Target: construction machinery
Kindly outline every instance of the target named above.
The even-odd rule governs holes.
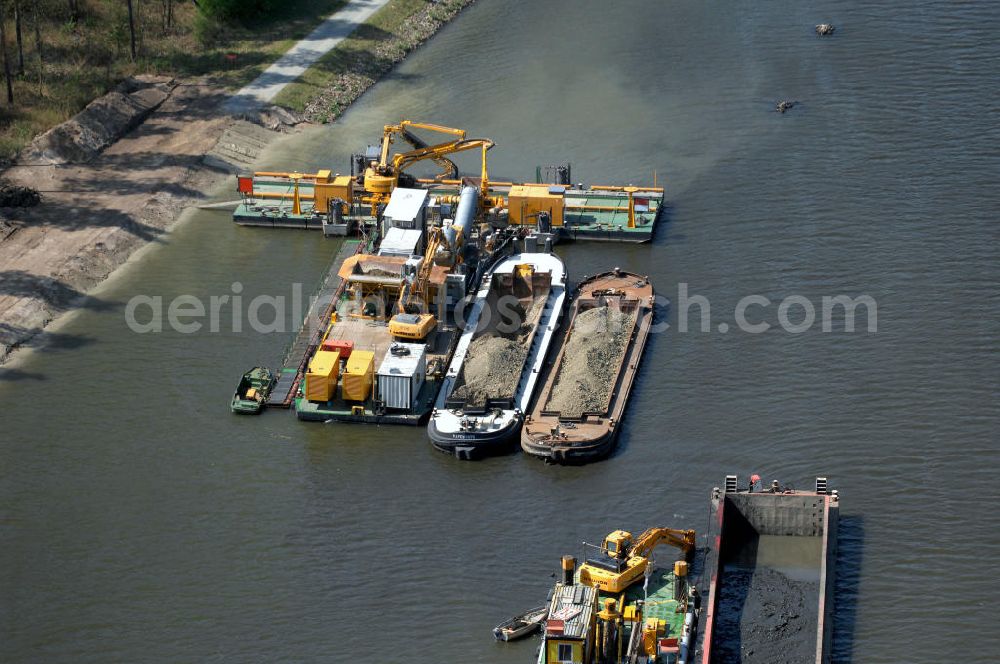
[[[410,273],[404,273],[397,303],[397,314],[389,321],[389,331],[394,337],[404,340],[423,340],[436,326],[436,317],[428,311],[430,303],[429,280],[434,265],[454,266],[462,262],[461,250],[477,214],[479,193],[476,187],[466,186],[461,189],[453,221],[447,221],[440,227],[428,228],[426,250],[423,258],[409,261]]]
[[[549,612],[543,626],[542,643],[537,660],[539,664],[692,664],[700,605],[700,597],[694,585],[688,582],[687,562],[682,560],[666,567],[652,565],[643,573],[646,583],[625,588],[622,593],[607,593],[583,582],[584,565],[577,573],[575,557],[563,556],[561,577],[550,594]],[[673,531],[681,543],[695,541],[688,531]],[[648,533],[668,529],[651,529]]]
[[[428,160],[435,162],[443,171],[433,179],[437,181],[457,177],[458,171],[457,166],[445,156],[477,148],[482,150],[482,175],[481,190],[485,193],[488,188],[486,170],[486,151],[495,145],[490,139],[467,139],[465,130],[433,124],[404,120],[396,125],[385,125],[379,159],[368,164],[364,171],[363,182],[365,201],[371,205],[374,214],[378,206],[387,203],[392,192],[405,178],[404,185],[412,185],[411,178],[403,172],[417,162]],[[452,140],[429,145],[409,132],[411,128],[422,129],[454,136]],[[412,151],[395,153],[390,159],[389,153],[396,136],[400,136],[415,147]]]
[[[408,261],[404,268],[403,280],[399,292],[397,303],[397,313],[389,320],[389,332],[394,338],[417,341],[425,339],[436,326],[436,316],[429,312],[429,280],[434,263],[433,259],[441,244],[442,234],[439,228],[429,229],[427,247],[424,257],[414,260]]]
[[[622,530],[613,531],[605,538],[597,557],[587,559],[580,568],[579,575],[581,583],[593,586],[606,593],[621,593],[631,585],[643,577],[650,563],[652,549],[662,543],[666,543],[681,549],[686,559],[691,559],[695,548],[695,531],[654,527],[648,529],[633,541],[632,533]]]

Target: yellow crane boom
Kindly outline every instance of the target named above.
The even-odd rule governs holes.
[[[397,124],[384,126],[382,142],[378,161],[372,161],[364,171],[364,189],[367,196],[365,201],[371,204],[374,210],[377,205],[388,202],[389,195],[398,185],[401,173],[417,162],[431,159],[442,168],[435,181],[457,176],[457,168],[447,155],[478,148],[483,150],[482,169],[483,184],[487,185],[486,164],[486,151],[495,145],[488,139],[467,139],[465,130],[433,124],[404,120]],[[451,140],[429,145],[411,133],[410,129],[421,129],[454,136]],[[415,147],[412,151],[395,153],[390,159],[390,149],[398,135]],[[485,185],[481,190],[484,197],[487,189]]]

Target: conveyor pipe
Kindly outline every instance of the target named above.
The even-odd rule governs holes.
[[[470,186],[464,186],[461,191],[459,201],[454,216],[452,225],[444,227],[444,235],[447,242],[447,247],[453,251],[457,249],[456,242],[459,235],[463,238],[467,236],[474,219],[478,203],[478,191],[476,187]]]

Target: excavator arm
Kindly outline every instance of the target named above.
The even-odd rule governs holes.
[[[404,281],[400,289],[397,304],[397,313],[408,313],[414,298],[418,294],[426,300],[427,296],[427,287],[433,267],[433,259],[441,243],[441,234],[439,228],[428,234],[428,240],[424,258],[418,271],[413,280],[412,284],[408,284]]]
[[[410,128],[421,129],[454,136],[459,140],[465,139],[466,134],[465,130],[428,123],[423,123],[404,120],[397,125],[384,125],[383,136],[380,154],[379,166],[385,168],[389,163],[389,151],[395,136],[399,135],[416,149],[427,148],[427,143],[413,134]]]
[[[391,193],[398,185],[400,174],[412,164],[426,160],[432,161],[441,168],[441,172],[435,177],[436,181],[458,177],[458,167],[447,155],[478,148],[482,150],[482,167],[481,204],[496,204],[495,199],[487,198],[488,186],[486,163],[486,151],[495,145],[488,139],[467,139],[465,130],[427,123],[421,123],[405,120],[397,124],[384,126],[382,143],[378,162],[371,162],[365,170],[363,177],[365,196],[364,201],[372,205],[372,215],[376,214],[378,206],[387,202]],[[410,129],[421,129],[449,135],[455,138],[429,146],[423,139],[414,134]],[[398,136],[412,146],[413,150],[393,154],[390,159],[391,146]]]
[[[696,543],[695,530],[682,530],[658,527],[646,529],[638,538],[628,554],[632,556],[648,557],[649,552],[661,543],[666,543],[681,549],[686,557],[691,555],[694,551]]]
[[[443,172],[434,179],[441,180],[453,173],[452,168],[456,165],[450,160],[445,158],[446,155],[479,148],[486,150],[490,149],[495,144],[489,139],[462,139],[429,146],[394,155],[392,162],[393,170],[398,174],[413,164],[425,160],[431,160],[443,167]]]
[[[428,143],[408,130],[407,127],[415,125],[422,128],[431,129],[445,133],[450,133],[457,136],[461,139],[465,138],[465,132],[461,130],[420,123],[414,123],[407,121],[403,121],[400,133],[401,137],[415,149],[420,149],[428,147]],[[438,180],[450,178],[453,179],[457,178],[459,173],[458,166],[452,161],[446,157],[442,156],[431,157],[431,160],[441,168],[441,173],[434,179]]]

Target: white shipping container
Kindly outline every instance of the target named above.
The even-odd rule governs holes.
[[[425,344],[393,343],[387,351],[378,370],[378,383],[379,397],[384,403],[386,408],[401,410],[410,410],[422,387],[426,371],[426,348]]]
[[[383,213],[383,219],[387,228],[393,227],[419,230],[423,228],[425,217],[425,211],[429,192],[425,189],[412,189],[396,187],[390,196],[390,200]]]
[[[378,253],[379,255],[408,257],[419,252],[419,246],[422,235],[422,230],[410,230],[399,228],[390,228],[381,242]]]

